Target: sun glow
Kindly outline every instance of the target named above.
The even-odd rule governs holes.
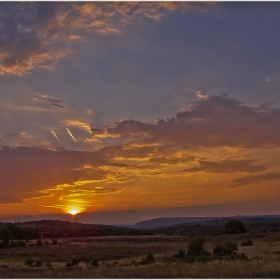
[[[69,210],[69,214],[73,215],[73,216],[79,213],[79,212],[76,208],[72,208],[74,209]]]

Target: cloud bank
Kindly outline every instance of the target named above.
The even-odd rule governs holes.
[[[63,148],[29,147],[22,146],[14,147],[3,146],[0,150],[0,191],[1,203],[37,202],[42,206],[64,209],[67,202],[73,201],[83,209],[93,201],[94,196],[99,195],[129,191],[124,189],[129,187],[132,192],[146,184],[151,190],[161,192],[160,180],[171,180],[168,182],[181,182],[179,188],[194,188],[201,183],[210,193],[212,180],[217,185],[222,183],[219,188],[227,189],[256,184],[265,181],[280,180],[279,174],[274,169],[267,165],[269,160],[264,161],[253,153],[265,149],[278,150],[279,146],[280,110],[269,108],[265,106],[253,107],[247,106],[225,94],[213,96],[208,96],[188,105],[185,111],[178,112],[174,118],[162,119],[153,123],[148,123],[136,120],[124,120],[107,127],[99,128],[91,128],[83,122],[67,120],[63,124],[63,130],[75,145],[80,143],[81,137],[77,138],[67,126],[81,128],[91,133],[91,138],[97,147],[95,150],[81,151],[64,150]],[[14,138],[21,137],[21,133],[15,133],[8,136]],[[61,139],[57,137],[57,144],[62,145]],[[54,132],[53,137],[61,135]],[[159,181],[154,185],[155,179]]]
[[[259,148],[270,147],[279,147],[280,143],[280,136],[279,132],[280,126],[280,109],[270,109],[265,106],[255,107],[247,106],[224,93],[216,96],[210,96],[206,99],[202,99],[189,105],[187,110],[183,112],[178,112],[176,116],[167,120],[161,119],[155,123],[146,123],[134,120],[126,120],[116,123],[112,126],[101,129],[92,128],[92,138],[107,138],[111,137],[131,140],[132,139],[142,145],[150,145],[154,144],[169,145],[175,145],[182,148],[217,147]]]

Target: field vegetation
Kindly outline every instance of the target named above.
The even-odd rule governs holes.
[[[211,234],[201,236],[156,234],[150,235],[132,235],[77,237],[64,237],[24,240],[8,239],[12,236],[2,235],[2,247],[0,251],[0,278],[141,278],[280,278],[280,232],[245,232],[247,233]]]

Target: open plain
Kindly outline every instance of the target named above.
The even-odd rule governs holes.
[[[37,246],[34,241],[29,241],[26,247],[17,247],[1,248],[0,253],[0,278],[7,278],[280,278],[280,233],[270,233],[249,233],[241,234],[204,236],[205,248],[210,254],[205,258],[198,258],[191,260],[187,258],[169,258],[180,250],[187,250],[188,244],[195,237],[185,236],[115,236],[80,238],[69,238],[59,239],[58,245],[51,245],[51,240],[44,240],[49,245]],[[218,243],[222,243],[229,240],[238,244],[237,256],[243,256],[234,258],[227,256],[216,258],[213,254],[213,250]],[[243,240],[253,240],[253,246],[242,246]],[[25,264],[29,259],[33,260],[33,264]],[[76,261],[75,265],[66,266],[74,260]],[[148,260],[151,255],[152,259]]]

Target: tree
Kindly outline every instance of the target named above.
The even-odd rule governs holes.
[[[229,234],[245,233],[246,231],[245,227],[243,222],[239,220],[231,219],[233,220],[230,220],[226,223],[225,228],[225,232]]]
[[[203,255],[207,253],[207,252],[204,248],[204,246],[205,242],[203,237],[198,237],[200,236],[193,238],[188,245],[187,255],[198,256]]]
[[[9,245],[9,241],[14,239],[14,237],[10,229],[8,228],[10,227],[5,226],[5,227],[1,229],[0,233],[0,237],[1,239],[2,245]]]

